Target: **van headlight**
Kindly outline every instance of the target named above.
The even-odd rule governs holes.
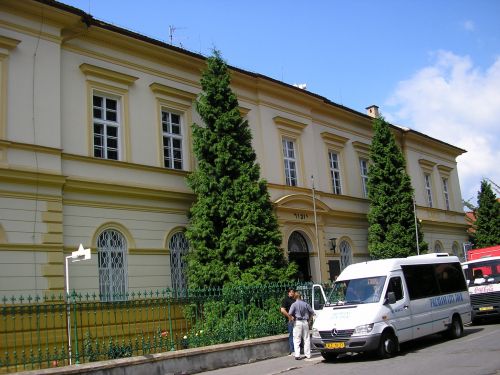
[[[365,334],[369,334],[373,329],[374,325],[372,322],[371,324],[361,325],[356,327],[353,333],[354,334],[362,335]]]
[[[313,328],[311,332],[312,333],[312,337],[315,338],[321,338],[321,337],[317,328]]]

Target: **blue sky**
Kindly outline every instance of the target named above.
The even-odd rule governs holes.
[[[308,90],[360,112],[373,103],[378,105],[383,115],[392,123],[414,129],[469,151],[458,158],[458,168],[463,198],[475,204],[481,178],[487,177],[500,186],[500,52],[500,0],[359,0],[275,1],[195,0],[64,0],[63,2],[88,12],[96,18],[159,40],[171,43],[207,56],[214,46],[221,51],[228,64],[292,84],[306,83]]]

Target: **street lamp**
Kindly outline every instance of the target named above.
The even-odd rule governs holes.
[[[316,242],[318,253],[319,278],[320,283],[322,280],[322,274],[321,259],[320,244],[318,232],[317,216],[316,211],[315,190],[314,180],[314,176],[312,175],[311,174],[312,188],[312,196],[313,206],[314,220],[315,230]]]
[[[416,206],[415,198],[413,195],[413,203],[414,217],[415,225],[416,237],[417,255],[421,255],[419,253],[419,244],[418,227],[417,223]]]
[[[67,309],[67,322],[68,344],[68,348],[69,364],[72,365],[71,338],[70,315],[71,310],[69,303],[69,270],[68,263],[69,259],[72,259],[72,262],[78,262],[82,260],[91,260],[91,253],[90,248],[84,249],[82,244],[80,244],[79,248],[70,255],[65,257],[65,275],[66,293],[67,299],[66,297]]]

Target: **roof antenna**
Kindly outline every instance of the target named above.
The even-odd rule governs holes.
[[[173,42],[173,35],[176,29],[173,25],[169,25],[169,37],[170,43],[172,46]]]

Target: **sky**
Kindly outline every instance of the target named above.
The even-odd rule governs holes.
[[[481,179],[487,178],[500,186],[500,0],[325,0],[307,1],[285,0],[259,0],[247,1],[223,0],[62,0],[62,2],[86,11],[98,19],[206,56],[210,55],[213,48],[218,48],[229,65],[260,74],[291,84],[307,84],[307,90],[365,114],[365,108],[373,104],[378,105],[382,115],[391,123],[413,129],[468,151],[457,158],[462,198],[476,205]]]

